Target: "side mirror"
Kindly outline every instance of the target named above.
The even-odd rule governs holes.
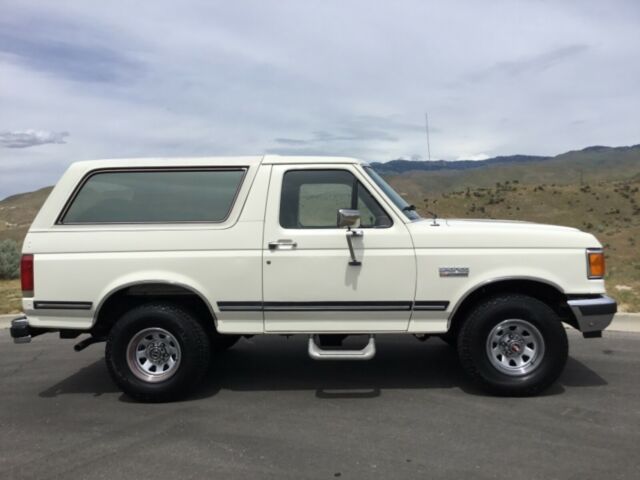
[[[360,214],[359,210],[351,209],[339,209],[337,215],[337,224],[338,228],[358,228],[360,225]]]

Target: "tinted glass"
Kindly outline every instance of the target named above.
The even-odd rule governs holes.
[[[377,227],[381,228],[390,226],[392,222],[378,203],[357,179],[350,172],[343,170],[301,170],[286,172],[283,179],[280,212],[280,223],[282,227],[298,229],[303,228],[337,228],[337,213],[339,209],[359,209],[361,216],[361,228],[368,228]]]
[[[342,208],[350,208],[351,200],[351,192],[352,188],[350,184],[334,183],[306,183],[300,185],[299,191],[298,216],[297,224],[301,227],[335,227],[337,222],[337,211]]]
[[[221,222],[228,216],[244,175],[244,169],[230,170],[166,171],[123,171],[98,173],[91,176],[84,184],[64,216],[62,223],[154,223],[177,222]]]

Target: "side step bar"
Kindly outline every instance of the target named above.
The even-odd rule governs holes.
[[[376,352],[374,335],[370,335],[367,345],[362,350],[324,350],[316,344],[315,335],[310,335],[308,343],[308,353],[311,359],[318,360],[370,360],[375,356]]]

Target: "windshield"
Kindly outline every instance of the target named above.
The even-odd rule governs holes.
[[[409,220],[416,220],[421,218],[415,210],[414,206],[407,203],[373,168],[368,166],[364,166],[365,171],[378,187],[380,187],[387,196],[404,214]]]

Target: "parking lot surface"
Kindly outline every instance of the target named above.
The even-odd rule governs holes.
[[[574,332],[570,334],[571,357],[559,383],[543,396],[523,399],[489,397],[476,390],[464,377],[453,350],[435,338],[422,343],[409,336],[378,336],[378,356],[370,362],[314,362],[307,357],[305,337],[256,337],[242,342],[213,361],[211,373],[198,393],[188,400],[172,404],[148,405],[132,402],[115,388],[105,368],[102,343],[75,354],[72,340],[60,340],[53,334],[36,337],[30,345],[14,345],[4,329],[0,334],[0,478],[60,478],[176,478],[266,478],[371,479],[421,478],[640,479],[640,333],[606,333],[604,339],[584,340]]]

